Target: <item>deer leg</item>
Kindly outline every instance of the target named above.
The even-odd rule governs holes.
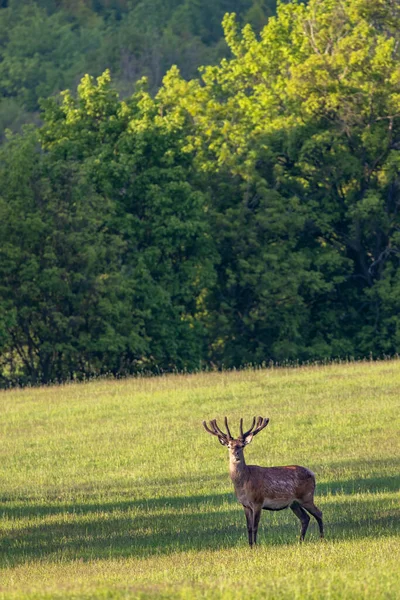
[[[254,546],[253,545],[253,520],[254,522],[253,515],[253,511],[252,509],[248,507],[244,507],[244,509],[246,517],[248,534],[248,538],[250,547]]]
[[[301,526],[300,541],[301,542],[304,540],[307,529],[310,521],[310,517],[309,516],[306,512],[300,505],[295,502],[289,507],[298,518],[299,518],[301,522]]]
[[[256,509],[253,514],[254,517],[253,526],[254,544],[256,544],[258,528],[259,523],[261,515],[261,508]]]
[[[322,511],[320,511],[316,505],[311,501],[312,502],[304,503],[303,502],[302,507],[310,513],[316,520],[318,524],[320,533],[320,538],[323,539],[324,537],[324,529],[322,517]]]

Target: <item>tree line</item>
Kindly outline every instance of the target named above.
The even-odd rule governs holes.
[[[97,78],[85,75],[75,93],[66,92],[43,103],[42,124],[26,126],[21,134],[10,134],[0,149],[0,365],[2,385],[51,382],[99,375],[198,369],[208,364],[233,368],[250,363],[321,360],[350,356],[357,358],[398,353],[400,345],[400,219],[400,9],[397,0],[311,0],[307,5],[297,2],[282,4],[259,34],[248,24],[242,30],[234,14],[226,14],[222,25],[231,56],[201,69],[198,78],[187,79],[173,66],[155,94],[144,79],[137,81],[133,96],[122,99],[107,70]]]

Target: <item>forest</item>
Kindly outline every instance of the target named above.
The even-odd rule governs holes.
[[[16,131],[26,122],[40,123],[40,100],[68,88],[75,88],[84,74],[88,73],[96,77],[109,68],[113,76],[113,84],[121,97],[130,96],[135,88],[136,81],[146,75],[150,92],[155,93],[161,85],[163,77],[172,64],[176,64],[186,80],[196,76],[198,67],[215,63],[230,54],[223,35],[222,20],[225,12],[235,12],[242,24],[250,23],[258,33],[276,11],[276,0],[0,0],[0,135],[6,128]]]
[[[1,387],[66,381],[99,376],[240,367],[246,365],[392,356],[400,352],[400,6],[397,0],[311,0],[307,3],[235,0],[49,1],[26,2],[11,0],[0,3],[0,123],[4,131],[0,148],[0,383]]]

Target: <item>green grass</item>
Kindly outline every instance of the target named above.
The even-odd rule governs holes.
[[[205,374],[102,382],[0,392],[0,598],[188,598],[367,599],[400,598],[399,556],[400,548],[399,468],[400,464],[400,361]],[[323,510],[327,541],[320,543],[316,523],[312,519],[305,544],[298,544],[299,523],[291,511],[262,514],[258,547],[252,551],[248,548],[244,513],[235,500],[228,474],[227,451],[201,427],[201,420],[226,415],[236,432],[241,415],[248,424],[253,415],[269,416],[271,422],[246,450],[247,463],[266,465],[302,464],[311,468],[317,475],[316,504]]]

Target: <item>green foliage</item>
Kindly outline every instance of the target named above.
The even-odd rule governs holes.
[[[99,43],[99,31],[94,28],[82,27],[78,30],[74,27],[74,23],[69,20],[67,14],[60,11],[48,14],[45,9],[33,2],[21,3],[16,0],[12,0],[6,8],[0,9],[0,35],[2,42],[0,46],[0,90],[3,97],[17,99],[20,105],[30,112],[38,110],[38,98],[47,96],[70,85],[87,65],[87,56]]]
[[[235,58],[204,69],[201,82],[191,82],[182,94],[182,82],[168,81],[180,91],[180,110],[186,111],[196,124],[186,147],[196,151],[196,162],[213,197],[215,237],[222,257],[218,268],[219,286],[213,290],[212,328],[218,357],[234,365],[249,360],[325,357],[399,351],[396,334],[390,336],[382,310],[383,295],[394,285],[393,274],[399,269],[398,210],[399,195],[398,156],[400,146],[399,11],[396,3],[384,0],[374,3],[357,0],[344,2],[314,0],[307,4],[280,5],[277,17],[270,20],[258,40],[249,25],[240,33],[233,14],[224,18],[225,37]]]
[[[200,2],[196,0],[143,0],[137,1],[117,0],[39,0],[10,0],[0,5],[0,133],[8,127],[18,131],[21,123],[34,120],[41,99],[75,85],[85,72],[97,76],[108,68],[112,69],[117,86],[123,96],[130,96],[138,79],[147,75],[152,91],[158,89],[167,70],[176,62],[187,77],[194,77],[200,65],[213,63],[228,51],[223,39],[221,21],[226,10],[235,10],[245,19],[260,20],[260,27],[275,8],[275,0],[239,0],[234,3],[223,0]],[[19,109],[18,119],[14,103]]]
[[[157,106],[147,93],[140,92],[127,103],[119,101],[109,82],[109,73],[105,74],[95,82],[88,76],[83,79],[76,99],[66,92],[62,103],[48,101],[40,136],[34,131],[13,139],[3,147],[0,174],[2,194],[1,238],[7,241],[1,252],[0,273],[3,308],[1,326],[4,382],[49,381],[107,372],[120,373],[143,369],[196,368],[204,355],[202,326],[194,320],[198,299],[213,279],[212,247],[205,216],[203,195],[194,189],[185,178],[190,166],[179,148],[179,132],[173,122],[157,116]]]
[[[213,245],[210,240],[208,223],[206,217],[204,195],[190,184],[191,159],[181,151],[181,123],[161,117],[158,103],[141,90],[127,102],[119,102],[109,84],[109,77],[106,73],[95,83],[88,77],[82,80],[76,101],[68,93],[59,109],[53,103],[45,115],[46,124],[43,130],[44,146],[57,154],[79,161],[81,169],[86,173],[100,194],[112,198],[118,208],[117,213],[109,225],[123,237],[127,247],[123,260],[122,268],[132,289],[134,308],[145,315],[144,339],[149,340],[149,352],[139,360],[143,368],[181,368],[198,366],[203,355],[202,328],[193,318],[197,311],[197,300],[213,279]]]
[[[156,95],[149,93],[162,73],[159,56],[169,60],[166,46],[176,47],[178,36],[186,31],[189,46],[218,48],[211,4],[192,1],[148,4],[144,2],[94,5],[81,1],[69,6],[69,17],[49,5],[20,5],[14,0],[0,15],[24,15],[14,26],[24,28],[26,20],[40,29],[53,23],[59,34],[43,41],[24,39],[19,56],[31,57],[38,42],[56,54],[56,38],[73,47],[75,35],[94,22],[115,43],[109,61],[117,60],[121,46],[136,57],[145,40],[156,39],[149,79],[137,81],[134,95],[120,101],[121,71],[116,73],[116,90],[111,86],[109,70],[96,79],[84,75],[76,96],[68,91],[43,103],[44,126],[9,141],[3,150],[0,170],[5,258],[0,302],[4,303],[0,336],[4,381],[42,381],[102,372],[122,373],[149,370],[195,369],[204,363],[232,367],[254,362],[378,356],[400,352],[400,323],[398,317],[400,234],[398,207],[400,200],[400,9],[393,0],[338,0],[282,3],[258,36],[249,24],[241,30],[236,15],[227,12],[222,23],[231,56],[212,66],[203,66],[200,78],[187,81],[176,66],[171,68]],[[51,296],[46,269],[53,267],[78,278],[85,274],[93,303],[87,304],[76,285],[59,292],[52,310],[35,298]],[[55,346],[57,339],[64,348],[67,367],[39,368],[39,353]],[[70,333],[64,317],[94,315],[83,327],[86,338]],[[40,258],[42,239],[48,240],[54,260],[49,266]],[[18,99],[11,94],[6,100],[16,123],[20,121]],[[11,73],[11,55],[5,42],[0,70]],[[29,328],[24,321],[16,338],[14,329],[29,304]],[[238,2],[242,15],[256,8],[254,3]],[[59,244],[49,232],[61,228],[65,240]],[[58,312],[56,327],[47,318],[47,310]],[[67,216],[58,226],[58,202]],[[63,295],[73,294],[67,308],[60,302]],[[27,214],[33,231],[21,229]],[[9,40],[20,40],[11,26]],[[63,290],[58,270],[56,289]],[[40,294],[28,281],[39,282]],[[13,288],[23,291],[14,301]],[[81,29],[71,26],[77,18]],[[105,275],[100,286],[93,282]],[[30,100],[37,103],[37,90]]]
[[[23,137],[12,139],[2,147],[0,178],[2,191],[0,198],[0,236],[3,241],[0,251],[1,297],[0,338],[2,353],[2,383],[20,383],[56,380],[60,381],[80,375],[102,372],[106,364],[109,368],[119,364],[120,357],[127,345],[126,328],[131,324],[131,316],[125,305],[126,285],[118,269],[123,244],[119,237],[107,229],[107,216],[114,211],[112,203],[94,191],[93,186],[73,164],[62,163],[40,153],[36,132],[27,132]]]

